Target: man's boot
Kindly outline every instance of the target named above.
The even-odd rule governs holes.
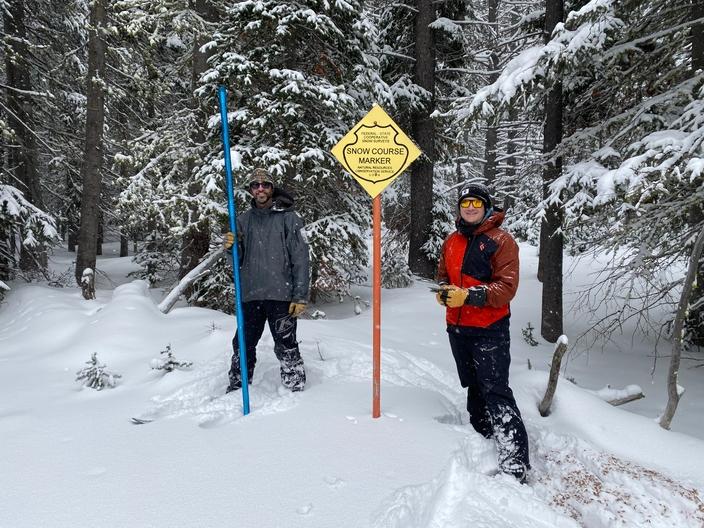
[[[303,361],[300,355],[298,347],[287,349],[276,346],[275,351],[276,355],[280,362],[280,371],[282,383],[285,387],[294,392],[300,391],[304,390],[306,379],[306,375]]]

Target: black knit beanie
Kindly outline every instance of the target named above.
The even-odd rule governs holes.
[[[483,201],[487,211],[493,207],[493,202],[488,188],[484,185],[480,183],[472,183],[462,187],[459,194],[458,205],[464,198],[471,197],[477,198]]]

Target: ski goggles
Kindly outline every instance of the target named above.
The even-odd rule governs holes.
[[[260,187],[261,188],[268,190],[273,188],[273,184],[271,182],[263,181],[265,182],[253,181],[249,183],[249,188],[253,190]]]
[[[475,198],[465,198],[460,201],[460,207],[464,209],[468,208],[471,206],[470,205],[475,208],[481,208],[484,204],[484,203],[481,199]]]

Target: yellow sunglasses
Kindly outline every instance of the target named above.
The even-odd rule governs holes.
[[[466,198],[462,200],[461,199],[460,206],[462,208],[468,208],[470,205],[475,208],[481,208],[484,204],[484,203],[481,199],[473,198]]]

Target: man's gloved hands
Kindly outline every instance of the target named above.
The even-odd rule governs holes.
[[[439,304],[445,306],[452,308],[458,308],[464,305],[483,306],[486,304],[486,288],[482,286],[475,286],[465,289],[452,285],[443,285],[441,291],[436,294],[436,299]]]
[[[468,294],[468,290],[452,285],[441,285],[442,290],[436,294],[436,299],[439,304],[445,306],[452,308],[456,308],[462,306]]]
[[[223,236],[223,246],[225,250],[229,250],[234,244],[235,238],[233,233],[231,232],[226,232]]]
[[[294,317],[298,317],[305,311],[306,305],[305,301],[296,301],[290,303],[289,308],[289,314]]]

